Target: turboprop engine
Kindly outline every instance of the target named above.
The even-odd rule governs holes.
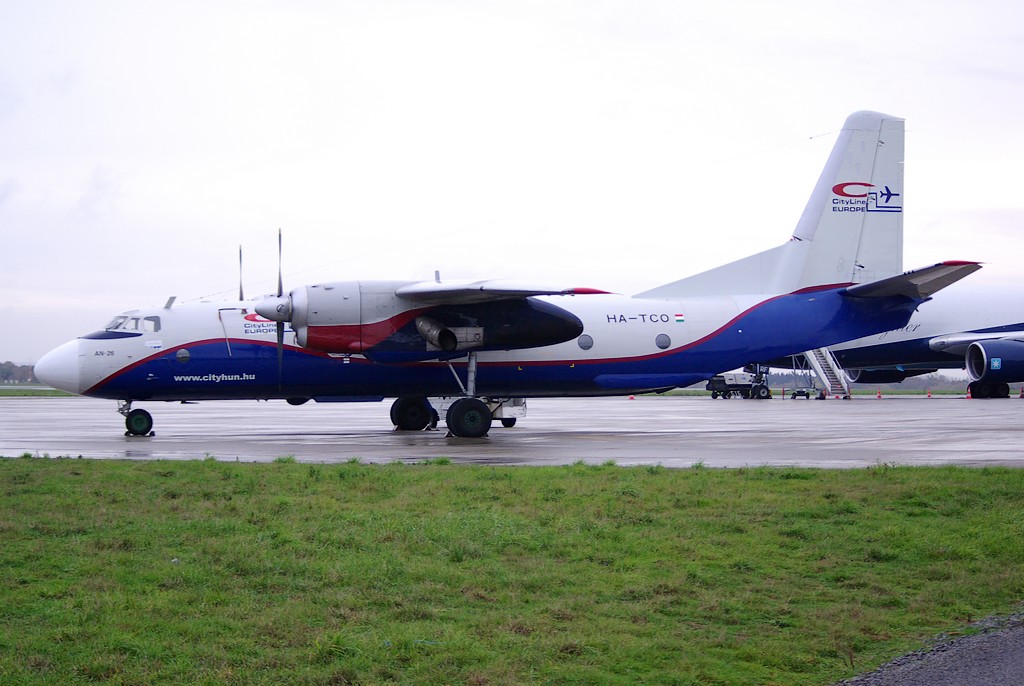
[[[583,332],[583,324],[575,315],[546,301],[531,297],[513,297],[469,303],[457,302],[427,305],[396,295],[396,290],[408,282],[378,281],[347,281],[299,287],[282,296],[265,298],[255,308],[260,315],[278,322],[291,322],[298,346],[329,353],[360,354],[379,362],[401,362],[458,357],[470,351],[522,349],[556,344],[574,339]]]

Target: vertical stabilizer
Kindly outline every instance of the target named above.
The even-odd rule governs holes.
[[[777,247],[696,275],[641,293],[635,297],[656,298],[749,294],[784,293],[811,286],[868,282],[903,272],[903,199],[904,120],[876,112],[860,111],[847,118],[790,241]]]
[[[812,243],[797,287],[834,283],[861,283],[895,275],[903,272],[903,199],[904,120],[875,112],[857,112],[848,118],[793,235],[794,240]]]

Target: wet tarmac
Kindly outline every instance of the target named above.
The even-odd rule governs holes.
[[[577,462],[688,467],[699,462],[709,467],[779,465],[851,468],[884,463],[906,465],[1024,465],[1024,399],[973,400],[962,397],[864,396],[845,401],[778,398],[767,401],[678,396],[641,396],[636,398],[530,399],[529,414],[511,429],[496,424],[487,439],[446,438],[443,422],[438,431],[394,432],[388,418],[390,403],[288,405],[282,401],[222,401],[193,404],[135,403],[154,414],[154,437],[127,437],[115,402],[83,398],[0,398],[0,456],[40,455],[112,459],[204,459],[267,461],[289,455],[299,461],[327,463],[358,459],[365,462],[416,461],[446,457],[454,462],[502,465],[557,465]]]

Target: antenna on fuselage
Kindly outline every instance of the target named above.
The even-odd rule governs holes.
[[[166,302],[164,306],[164,309],[170,309],[175,301],[176,300],[176,296],[170,296],[168,300]]]

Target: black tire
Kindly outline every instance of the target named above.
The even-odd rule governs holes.
[[[721,398],[724,399],[728,399],[731,397],[732,393],[730,391],[726,391],[721,394]]]
[[[402,396],[395,400],[390,411],[390,417],[394,426],[403,431],[422,431],[431,425],[432,419],[436,426],[435,414],[426,397],[420,396]]]
[[[771,395],[770,389],[766,386],[762,385],[758,385],[752,389],[752,397],[760,400],[769,399]]]
[[[510,418],[503,418],[500,420],[503,427],[508,428],[513,428],[516,424],[517,418],[514,417]]]
[[[712,391],[711,393],[711,397],[712,399],[716,399],[720,396],[719,395],[718,391]]]
[[[490,429],[492,418],[491,412],[487,405],[477,398],[462,398],[451,405],[447,411],[446,422],[449,430],[454,436],[468,438],[480,438],[486,436]]]
[[[134,409],[127,414],[125,420],[126,429],[128,435],[137,436],[145,436],[151,433],[153,425],[153,420],[151,415],[148,411],[141,409]]]
[[[1000,383],[996,385],[996,391],[993,395],[993,397],[1002,398],[1010,398],[1010,388],[1008,383]]]

